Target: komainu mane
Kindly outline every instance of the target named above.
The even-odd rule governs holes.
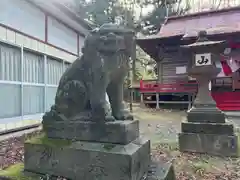
[[[126,74],[127,75],[129,68],[129,59],[134,54],[133,50],[135,45],[134,32],[128,29],[112,24],[106,24],[97,29],[93,30],[86,38],[82,52],[83,53],[82,57],[77,59],[65,72],[62,76],[60,80],[55,99],[55,104],[50,108],[52,109],[43,116],[43,124],[54,119],[58,121],[80,120],[93,121],[103,121],[126,120],[132,120],[133,116],[128,111],[124,110],[123,101],[123,85]],[[112,110],[111,114],[108,113],[105,98],[106,92],[108,95]]]

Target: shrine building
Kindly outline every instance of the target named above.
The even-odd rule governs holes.
[[[195,97],[197,89],[197,82],[192,78],[187,75],[187,66],[190,60],[182,50],[182,46],[191,44],[197,40],[197,35],[200,30],[206,30],[208,39],[214,41],[226,41],[227,45],[225,49],[221,54],[219,61],[216,66],[221,67],[222,71],[218,75],[209,85],[209,89],[211,89],[211,94],[216,102],[218,107],[222,110],[227,111],[236,111],[240,110],[240,7],[235,7],[233,8],[223,9],[215,11],[209,11],[179,16],[169,17],[158,33],[148,37],[138,39],[137,42],[140,47],[157,62],[158,78],[154,80],[141,80],[140,85],[141,101],[145,104],[154,104],[158,109],[163,104],[169,103],[176,104],[186,104],[190,108]]]

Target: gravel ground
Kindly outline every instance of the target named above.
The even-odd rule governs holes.
[[[142,108],[141,109],[139,105],[135,105],[133,111],[136,118],[140,120],[140,130],[142,135],[147,136],[151,140],[152,148],[152,153],[166,159],[174,159],[174,164],[177,180],[240,180],[240,158],[226,158],[210,156],[205,154],[183,153],[178,151],[178,145],[177,141],[178,135],[181,129],[181,121],[186,119],[186,113],[185,111],[156,109]],[[240,124],[240,120],[235,118],[229,118],[228,120],[233,123],[237,126]]]
[[[182,111],[172,110],[158,110],[154,109],[142,108],[135,103],[133,111],[135,118],[140,120],[140,131],[141,135],[147,136],[151,140],[153,157],[159,157],[163,159],[174,159],[175,171],[177,176],[177,180],[240,180],[240,158],[233,159],[229,158],[214,157],[206,155],[193,154],[185,153],[181,153],[178,151],[177,136],[178,132],[180,132],[180,127],[181,121],[185,119],[186,113]],[[12,164],[18,163],[23,161],[23,145],[24,137],[13,137],[5,141],[0,142],[0,168],[4,169]]]
[[[180,126],[181,122],[185,117],[185,112],[181,111],[173,110],[158,110],[154,109],[142,108],[135,106],[133,112],[135,118],[140,120],[140,131],[141,135],[147,136],[152,141],[153,145],[160,142],[164,143],[168,142],[177,142],[177,135],[180,131]]]

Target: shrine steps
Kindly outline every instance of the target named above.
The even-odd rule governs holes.
[[[238,91],[234,91],[236,92],[212,92],[212,96],[216,102],[218,108],[224,111],[240,111],[240,92]]]

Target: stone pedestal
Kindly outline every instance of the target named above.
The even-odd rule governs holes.
[[[25,142],[24,169],[26,173],[33,173],[41,175],[47,174],[53,177],[59,176],[74,180],[156,180],[160,179],[164,180],[173,179],[170,177],[175,177],[172,165],[172,163],[168,164],[161,162],[151,162],[150,141],[139,136],[139,121],[135,120],[136,121],[118,121],[101,124],[90,122],[83,122],[79,121],[69,122],[55,122],[44,125],[45,135],[31,139]],[[153,171],[153,165],[155,166]]]
[[[87,142],[79,141],[73,142],[68,145],[60,147],[54,147],[49,145],[45,145],[37,143],[25,143],[25,171],[64,177],[67,178],[76,180],[80,179],[87,180],[136,180],[140,180],[148,170],[148,166],[150,162],[150,141],[145,139],[138,138],[127,145],[113,144],[107,143]]]
[[[97,123],[86,121],[72,121],[65,123],[67,122],[61,121],[56,121],[52,123],[45,124],[44,127],[47,137],[52,138],[58,138],[62,139],[85,141],[98,142],[107,143],[124,144],[124,145],[129,143],[139,137],[139,121],[135,120],[133,121],[118,121],[103,123]]]

